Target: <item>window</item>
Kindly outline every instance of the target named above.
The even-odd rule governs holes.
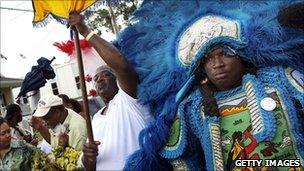
[[[57,84],[56,82],[52,83],[51,84],[52,90],[54,95],[58,95],[59,93],[58,89]]]
[[[80,79],[78,75],[77,77],[76,75],[75,80],[77,88],[77,89],[81,89],[80,83]]]
[[[28,102],[27,96],[23,96],[22,99],[23,97],[23,104],[27,104]]]

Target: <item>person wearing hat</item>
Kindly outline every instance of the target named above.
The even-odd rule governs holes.
[[[70,25],[76,28],[80,34],[84,36],[95,49],[107,65],[102,66],[96,69],[96,73],[94,77],[95,86],[97,93],[105,103],[105,107],[103,108],[94,115],[92,122],[94,140],[98,141],[102,144],[96,143],[89,143],[85,144],[83,156],[82,160],[85,167],[92,166],[90,169],[103,170],[122,170],[128,155],[129,155],[139,148],[138,137],[140,132],[152,119],[148,108],[140,104],[137,98],[137,89],[139,82],[138,74],[136,72],[124,56],[111,44],[98,36],[85,25],[82,18],[79,14],[74,13],[70,14],[69,21]]]
[[[304,103],[304,77],[303,73],[304,69],[304,34],[303,30],[285,27],[281,27],[277,19],[279,10],[292,3],[290,1],[145,1],[134,14],[131,25],[124,30],[116,40],[119,47],[136,67],[141,69],[140,78],[144,78],[139,86],[141,100],[156,107],[153,114],[157,120],[141,132],[139,139],[141,148],[128,157],[124,170],[130,170],[269,170],[302,170],[304,166],[304,117],[303,113]],[[261,162],[260,164],[239,164],[248,160],[253,160]],[[267,164],[265,160],[277,162],[274,164]]]
[[[64,107],[62,99],[55,95],[46,95],[41,98],[38,102],[37,108],[33,115],[31,124],[33,128],[40,132],[43,137],[47,142],[51,144],[52,148],[57,148],[59,144],[59,139],[63,138],[62,139],[68,142],[67,145],[77,150],[82,150],[87,138],[86,122],[80,115],[69,109]],[[46,128],[39,120],[39,118],[43,119],[46,122],[47,126]],[[64,127],[65,131],[61,132],[55,132],[62,126]],[[67,138],[66,133],[68,136],[68,141]]]

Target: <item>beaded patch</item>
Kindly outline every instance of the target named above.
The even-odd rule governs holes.
[[[257,140],[259,142],[266,140],[269,141],[274,137],[276,130],[276,125],[275,120],[274,113],[271,111],[264,110],[261,106],[261,100],[267,97],[268,97],[264,86],[255,76],[247,74],[243,78],[243,84],[246,95],[247,102],[247,106],[249,110],[252,124],[253,135]]]
[[[285,73],[288,79],[295,88],[302,93],[304,93],[303,91],[304,85],[304,75],[298,71],[291,68],[286,68],[285,71]]]
[[[219,16],[203,16],[203,17],[194,22],[183,34],[180,39],[178,50],[178,56],[181,63],[185,65],[190,65],[194,57],[198,52],[200,48],[204,46],[206,42],[217,37],[222,36],[227,36],[232,37],[238,39],[240,36],[240,32],[239,25],[237,21],[232,20]]]
[[[210,124],[210,134],[213,153],[214,164],[215,170],[220,170],[218,171],[224,170],[224,166],[223,159],[221,143],[220,130],[220,125],[216,124]]]
[[[247,99],[247,106],[249,110],[253,129],[254,134],[257,134],[262,131],[264,127],[263,128],[263,123],[262,116],[259,114],[260,112],[256,97],[254,92],[253,87],[248,81],[245,86]]]
[[[252,123],[249,110],[245,111],[241,111],[237,113],[226,116],[222,115],[223,110],[221,110],[221,128],[222,148],[224,156],[225,164],[225,169],[232,170],[237,167],[234,164],[235,161],[241,159],[259,159],[263,158],[266,159],[283,158],[290,159],[299,158],[298,150],[295,143],[294,138],[291,133],[290,121],[286,111],[281,103],[280,97],[277,91],[273,88],[266,87],[266,91],[269,97],[275,100],[277,106],[274,111],[274,113],[278,127],[276,130],[275,137],[270,141],[263,141],[259,143],[256,140],[253,135]],[[231,101],[226,102],[221,104],[221,108],[228,109],[245,105],[247,104],[246,100],[242,100],[243,98],[236,97],[236,99]],[[254,170],[259,170],[262,168],[254,168]],[[233,103],[231,102],[236,101]]]
[[[180,137],[180,120],[178,116],[174,121],[170,130],[170,134],[168,140],[166,144],[166,148],[168,149],[173,148],[173,150],[175,146],[178,145]]]

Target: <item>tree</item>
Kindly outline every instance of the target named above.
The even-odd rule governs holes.
[[[131,14],[136,10],[138,3],[138,1],[136,0],[122,1],[115,4],[111,3],[111,0],[107,0],[108,3],[106,8],[102,8],[95,11],[92,11],[85,14],[88,22],[88,24],[92,29],[97,30],[98,30],[98,34],[102,34],[101,30],[102,28],[106,28],[106,30],[111,32],[116,35],[121,29],[124,25],[128,25],[129,24],[128,20]]]

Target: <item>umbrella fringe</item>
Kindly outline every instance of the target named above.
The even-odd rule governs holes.
[[[52,13],[50,13],[51,15],[56,21],[61,23],[62,24],[67,26],[68,24],[69,26],[67,19],[60,17]]]
[[[33,22],[32,25],[33,23],[33,27],[38,28],[44,27],[45,26],[51,22],[51,20],[55,19],[58,23],[59,22],[64,25],[68,25],[68,21],[65,19],[55,15],[56,14],[50,13],[44,18],[44,19],[38,22]]]
[[[42,20],[38,22],[33,22],[35,21],[32,22],[33,26],[33,27],[38,28],[40,28],[46,26],[48,24],[49,24],[53,17],[51,16],[53,15],[48,14],[47,17],[46,17]]]

